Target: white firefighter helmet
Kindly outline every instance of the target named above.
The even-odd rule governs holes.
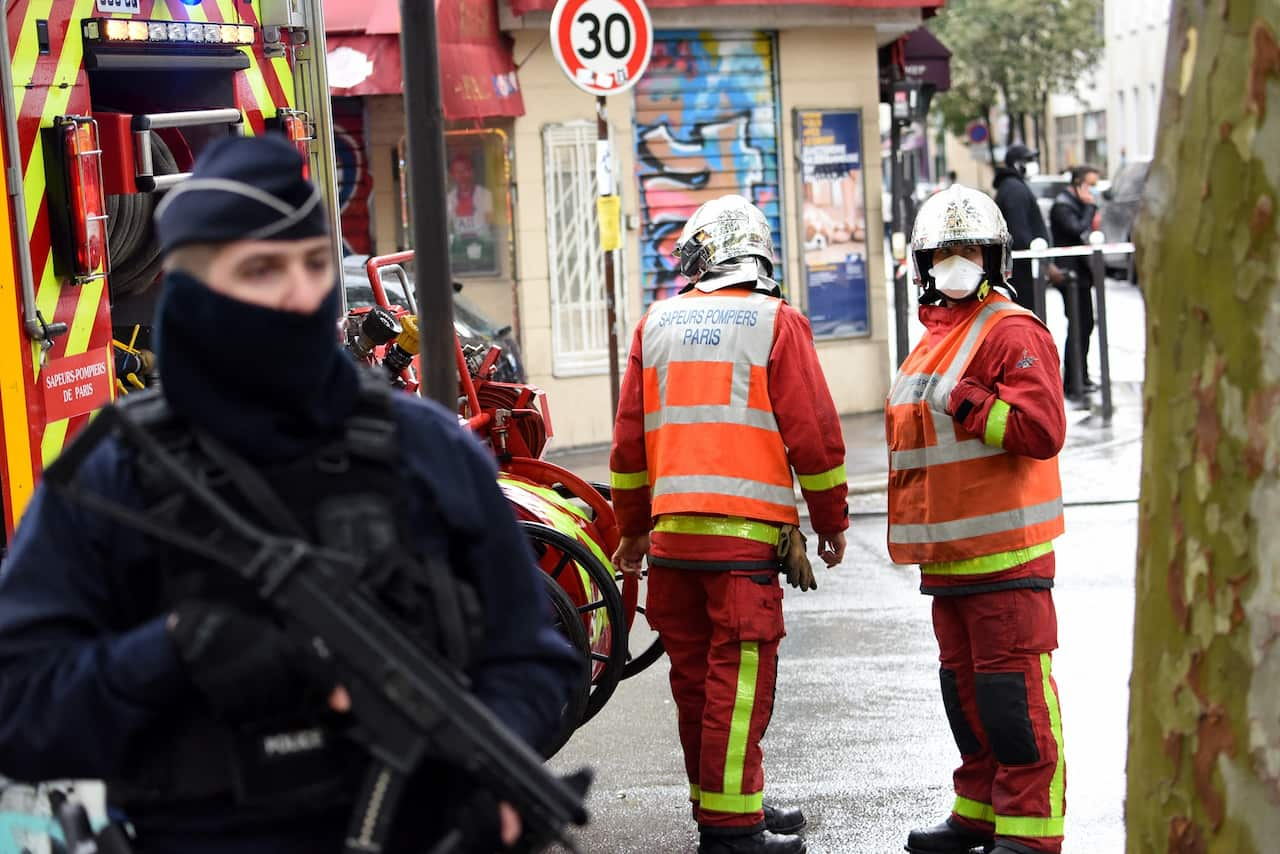
[[[1006,286],[1012,272],[1012,263],[1010,254],[1011,236],[1006,222],[996,203],[985,193],[957,184],[928,197],[917,212],[912,235],[912,251],[915,283],[921,287],[932,287],[933,281],[929,271],[932,266],[932,253],[934,249],[961,244],[977,244],[983,246],[984,269],[990,284]]]
[[[716,272],[732,260],[752,256],[764,263],[763,275],[771,276],[773,267],[773,246],[770,224],[762,211],[741,195],[729,194],[702,204],[686,222],[673,253],[679,263],[679,272],[694,283],[708,272]]]

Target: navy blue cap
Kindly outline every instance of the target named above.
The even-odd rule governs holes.
[[[208,145],[197,160],[191,177],[169,190],[155,210],[156,225],[162,252],[167,253],[178,247],[196,243],[223,243],[240,240],[294,240],[329,235],[329,225],[319,188],[303,177],[304,160],[291,143],[275,133],[256,137],[225,137]]]

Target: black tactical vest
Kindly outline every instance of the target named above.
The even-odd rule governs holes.
[[[430,646],[463,670],[482,624],[473,588],[444,567],[460,566],[456,560],[426,562],[417,555],[407,517],[407,481],[401,474],[396,425],[391,412],[391,390],[378,378],[362,377],[362,392],[339,437],[296,460],[253,466],[271,494],[254,494],[219,461],[228,452],[172,413],[159,394],[131,395],[119,404],[190,471],[254,524],[273,533],[286,533],[366,559],[366,576],[379,591],[378,602]],[[120,779],[107,781],[109,803],[140,811],[166,804],[213,799],[247,809],[316,811],[352,802],[366,763],[364,752],[341,736],[322,715],[267,722],[251,729],[218,720],[193,697],[190,706],[171,710],[147,744],[131,752],[139,761]],[[150,617],[169,613],[179,602],[191,598],[228,602],[250,613],[277,619],[247,583],[222,566],[158,543],[142,576],[155,580],[155,589],[136,615]],[[134,454],[134,473],[151,517],[214,542],[227,535],[146,456]],[[427,519],[414,519],[416,525],[447,524],[436,508],[443,497],[434,495],[424,502],[430,509]],[[432,599],[430,591],[443,585],[450,595]],[[444,624],[462,628],[462,632],[443,630]]]

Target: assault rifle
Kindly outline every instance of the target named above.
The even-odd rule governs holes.
[[[351,697],[349,736],[365,747],[372,760],[346,837],[346,854],[376,854],[383,849],[404,783],[426,757],[442,760],[463,770],[484,789],[519,812],[527,838],[547,843],[557,841],[574,851],[566,826],[587,823],[583,794],[590,772],[580,772],[568,782],[550,773],[532,750],[514,735],[467,689],[467,678],[451,662],[428,649],[381,607],[361,557],[260,529],[194,476],[129,413],[138,405],[164,406],[160,398],[136,395],[125,404],[105,407],[44,475],[50,488],[87,508],[153,538],[206,559],[239,575],[282,617],[288,629],[308,644],[321,644],[332,657],[339,680]],[[115,503],[79,485],[76,473],[89,452],[114,433],[219,522],[217,545]],[[460,834],[452,833],[432,854],[462,851]]]

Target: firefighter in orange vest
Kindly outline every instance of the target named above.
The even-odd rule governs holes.
[[[807,319],[781,299],[772,275],[773,251],[770,225],[762,212],[743,197],[731,194],[703,204],[686,224],[675,251],[681,273],[691,282],[678,296],[654,304],[636,329],[623,382],[610,463],[614,505],[623,537],[613,560],[620,571],[637,574],[648,555],[647,618],[659,634],[671,661],[670,678],[702,854],[797,854],[804,851],[802,811],[764,805],[761,740],[772,712],[779,640],[784,636],[779,569],[780,537],[800,546],[794,468],[818,538],[818,554],[830,568],[842,561],[848,524],[845,452],[840,422],[820,366]],[[793,585],[809,590],[813,577],[788,575]]]
[[[956,184],[923,203],[914,226],[912,249],[924,336],[900,368],[886,405],[886,431],[890,455],[888,549],[894,562],[920,564],[922,592],[933,596],[933,623],[940,649],[942,698],[962,762],[954,773],[955,800],[950,816],[938,826],[910,832],[906,848],[917,854],[964,854],[981,845],[992,854],[1060,853],[1063,838],[1065,778],[1061,716],[1050,660],[1057,643],[1057,621],[1051,590],[1056,569],[1052,540],[1064,531],[1057,457],[1065,435],[1065,415],[1056,347],[1047,329],[1033,314],[993,289],[1007,286],[1011,272],[1009,231],[994,201],[977,191]]]

